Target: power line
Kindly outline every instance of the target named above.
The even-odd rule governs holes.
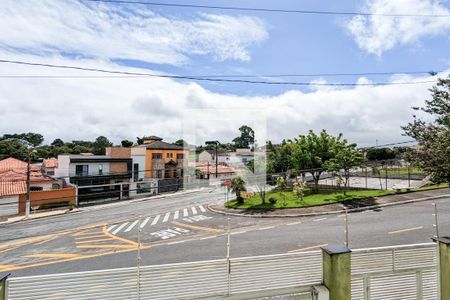
[[[49,64],[10,60],[0,60],[0,63],[16,64],[23,65],[44,67],[51,68],[69,69],[94,72],[98,72],[112,74],[116,74],[136,76],[145,76],[153,78],[162,78],[177,79],[198,81],[215,82],[243,83],[254,84],[277,85],[286,85],[309,86],[376,86],[399,85],[408,85],[432,83],[436,80],[422,81],[398,82],[386,82],[364,83],[330,83],[310,82],[266,81],[238,79],[213,78],[209,77],[190,76],[174,75],[156,74],[136,72],[120,71],[116,71],[97,68],[92,68],[63,65]],[[17,79],[21,77],[13,77]],[[64,78],[59,76],[57,78]]]
[[[399,14],[377,13],[360,12],[340,11],[305,10],[274,9],[269,8],[243,7],[221,6],[200,5],[188,4],[166,3],[139,1],[121,0],[83,0],[89,2],[99,2],[117,4],[136,4],[152,6],[174,7],[191,8],[211,9],[222,10],[247,11],[262,12],[291,13],[296,14],[319,15],[336,15],[359,16],[371,16],[394,17],[420,17],[433,18],[450,17],[450,14]]]
[[[407,71],[385,72],[373,72],[351,73],[321,73],[299,74],[234,74],[216,75],[218,74],[210,75],[188,75],[189,77],[202,78],[272,78],[301,77],[336,77],[359,76],[370,76],[393,75],[399,75],[403,74],[408,75],[431,74],[435,74],[443,72],[443,70],[436,71],[432,70],[428,71]],[[0,78],[138,78],[143,76],[141,75],[137,76],[133,75],[117,76],[116,75],[112,76],[84,75],[0,75]]]

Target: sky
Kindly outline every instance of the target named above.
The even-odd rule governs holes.
[[[65,140],[93,139],[102,134],[118,144],[122,139],[135,140],[136,136],[157,135],[171,142],[183,137],[186,110],[201,109],[219,116],[198,124],[197,142],[213,139],[228,142],[238,135],[238,127],[252,121],[246,120],[232,122],[220,119],[219,109],[235,110],[252,109],[260,111],[266,118],[268,140],[276,142],[315,130],[325,129],[333,134],[343,133],[347,139],[362,146],[407,141],[400,128],[413,118],[411,107],[423,105],[436,78],[450,76],[450,18],[312,15],[121,4],[68,0],[4,0],[0,6],[0,59],[146,73],[194,76],[233,75],[259,75],[252,80],[266,81],[320,83],[426,82],[409,85],[331,87],[312,85],[273,85],[196,81],[165,78],[127,77],[105,78],[105,74],[82,71],[0,63],[0,134],[20,132],[40,132],[49,144],[56,137]],[[353,11],[383,14],[450,14],[450,1],[418,0],[397,0],[337,1],[251,0],[243,1],[195,0],[189,3],[201,5],[258,7],[297,10]],[[320,74],[339,73],[364,73],[369,72],[395,72],[390,75],[327,76]],[[306,77],[267,77],[274,74],[319,74]],[[437,77],[427,74],[403,74],[409,71],[440,71]],[[173,0],[169,3],[188,3],[184,1]]]

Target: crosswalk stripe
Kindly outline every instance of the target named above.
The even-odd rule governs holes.
[[[157,215],[151,224],[151,226],[155,225],[158,221],[160,217],[160,215]]]
[[[109,232],[114,229],[117,225],[117,224],[110,226],[107,230],[107,232]]]
[[[187,208],[184,208],[183,211],[183,216],[186,217],[188,216],[188,212]]]
[[[197,214],[197,211],[195,207],[192,207],[191,209],[193,214],[195,214],[193,215]]]
[[[128,225],[129,222],[124,222],[126,223],[121,224],[118,228],[113,231],[112,234],[114,235],[121,231],[124,227]]]
[[[178,219],[179,217],[179,211],[176,211],[174,214],[174,218],[172,219]]]
[[[128,232],[132,230],[136,225],[139,221],[140,220],[136,220],[123,232]]]
[[[162,222],[167,222],[169,218],[170,214],[170,212],[169,212],[167,213],[166,213]]]
[[[201,205],[199,205],[199,210],[200,208],[201,212],[206,212],[206,209]]]
[[[150,219],[150,217],[148,217],[140,224],[140,228],[142,228],[147,224]]]

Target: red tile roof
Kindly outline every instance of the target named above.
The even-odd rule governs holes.
[[[50,158],[48,159],[44,159],[43,162],[43,166],[46,168],[57,168],[58,166],[58,160],[55,158]]]
[[[203,173],[215,174],[215,164],[211,164],[210,163],[209,168],[207,164],[198,164],[196,167],[196,169]],[[222,165],[218,165],[217,172],[219,174],[235,173],[235,172],[234,168],[227,166]]]
[[[9,158],[0,161],[0,196],[8,196],[22,194],[26,193],[27,163],[14,158]],[[43,176],[39,169],[35,166],[31,164],[30,180],[31,184],[36,183],[49,182],[47,183],[55,181],[55,180],[49,177]]]

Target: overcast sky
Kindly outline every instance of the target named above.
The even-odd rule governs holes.
[[[185,75],[246,75],[387,72],[439,70],[442,77],[447,77],[450,69],[450,18],[423,18],[349,17],[247,12],[111,4],[68,0],[3,0],[0,6],[0,59],[69,65],[112,70]],[[0,79],[0,134],[29,131],[43,133],[47,143],[58,137],[64,140],[89,139],[104,135],[117,143],[124,138],[135,140],[136,136],[157,135],[171,142],[183,136],[183,118],[185,109],[259,109],[266,112],[268,137],[275,142],[314,130],[326,129],[334,134],[341,132],[350,140],[362,146],[410,140],[403,136],[400,127],[412,119],[411,107],[423,104],[433,83],[409,85],[343,87],[305,87],[226,83],[207,83],[157,78],[4,78]],[[394,14],[450,14],[450,1],[415,0],[323,1],[266,0],[230,1],[198,1],[194,4],[322,10],[355,11]],[[437,79],[426,74],[407,75],[396,74],[383,76],[363,76],[255,78],[261,80],[356,83],[383,82],[423,82]],[[0,75],[106,75],[97,73],[7,64],[0,64]],[[237,128],[241,124],[222,121],[201,123],[198,141],[212,138],[227,142],[238,135]]]

